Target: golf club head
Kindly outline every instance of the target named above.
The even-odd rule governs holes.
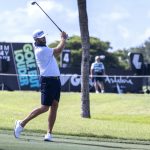
[[[37,3],[34,1],[30,3],[32,4],[30,5],[35,5]]]

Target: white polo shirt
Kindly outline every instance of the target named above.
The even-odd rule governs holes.
[[[56,76],[60,76],[60,73],[58,65],[53,53],[53,49],[46,46],[35,46],[35,55],[36,61],[40,71],[40,75],[43,76],[51,76],[55,77]]]

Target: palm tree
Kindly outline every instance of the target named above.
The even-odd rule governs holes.
[[[82,108],[81,116],[85,118],[90,118],[90,108],[89,91],[89,52],[90,46],[89,39],[88,22],[88,18],[86,8],[86,0],[77,0],[78,4],[79,16],[79,20],[81,36],[82,46],[82,54],[81,71],[81,100],[82,104],[81,108]]]

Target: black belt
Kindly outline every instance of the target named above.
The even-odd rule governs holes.
[[[41,78],[50,79],[57,79],[58,81],[59,77],[60,76],[41,76]]]

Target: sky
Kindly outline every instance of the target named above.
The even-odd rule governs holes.
[[[87,11],[88,17],[89,35],[100,39],[103,41],[109,41],[111,44],[112,50],[125,49],[142,45],[150,36],[150,0],[87,0]],[[32,36],[33,32],[37,29],[41,29],[48,33],[47,38],[47,43],[50,43],[60,39],[60,33],[58,29],[52,24],[45,14],[41,11],[37,5],[31,5],[32,0],[0,0],[1,3],[0,8],[0,31],[1,35],[0,38],[0,42],[34,42]],[[79,35],[80,37],[80,32],[78,14],[77,0],[35,0],[56,23],[63,31],[67,32],[69,36]]]

